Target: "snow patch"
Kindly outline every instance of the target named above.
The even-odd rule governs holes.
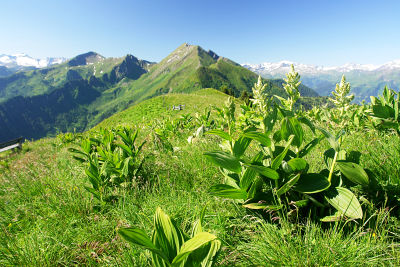
[[[36,59],[31,57],[24,53],[18,53],[20,54],[8,55],[0,55],[0,66],[11,67],[11,68],[20,67],[30,67],[41,68],[50,66],[55,64],[59,64],[64,62],[68,59],[64,58],[54,58]]]
[[[266,62],[258,64],[244,63],[242,66],[254,72],[274,75],[275,74],[280,74],[289,72],[291,64],[293,64],[297,72],[305,74],[312,74],[332,72],[339,72],[344,73],[354,71],[368,71],[385,70],[389,70],[400,69],[400,60],[395,60],[381,65],[367,64],[361,64],[347,63],[341,66],[325,67],[326,66],[309,65],[285,60],[278,62]]]

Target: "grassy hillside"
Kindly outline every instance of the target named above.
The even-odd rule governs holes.
[[[230,92],[238,98],[244,90],[250,92],[252,86],[257,80],[257,75],[228,59],[220,57],[211,51],[206,51],[198,46],[183,44],[159,63],[154,64],[138,59],[131,55],[121,58],[105,58],[93,52],[80,55],[65,63],[48,68],[23,72],[4,78],[0,78],[0,127],[7,130],[0,133],[0,142],[20,136],[27,138],[39,138],[45,136],[54,136],[57,132],[76,131],[80,132],[89,129],[114,114],[123,110],[132,105],[153,97],[173,93],[189,93],[205,88],[213,88]],[[268,84],[267,91],[271,94],[286,96],[280,81],[264,81]],[[303,96],[316,96],[316,93],[309,88],[300,87]]]
[[[363,208],[374,212],[361,220],[332,223],[322,223],[311,218],[286,218],[271,210],[256,212],[244,209],[240,203],[211,195],[210,187],[224,181],[223,176],[216,166],[206,159],[204,152],[219,149],[220,137],[207,135],[191,143],[187,143],[187,137],[193,133],[193,129],[180,129],[168,136],[174,151],[164,151],[156,147],[151,128],[161,121],[170,122],[184,114],[193,116],[212,105],[222,107],[227,96],[215,90],[205,89],[189,94],[169,94],[146,100],[112,116],[84,135],[91,136],[99,129],[120,126],[129,126],[140,129],[139,140],[147,140],[140,157],[145,159],[143,168],[132,186],[119,188],[116,193],[120,196],[116,202],[100,207],[98,201],[83,187],[91,185],[84,171],[85,165],[73,159],[68,147],[77,147],[75,143],[62,142],[62,138],[48,138],[26,143],[21,153],[0,154],[0,265],[9,266],[86,265],[91,266],[151,266],[151,254],[139,246],[129,244],[116,233],[119,228],[133,226],[143,229],[147,234],[151,234],[153,216],[156,208],[160,207],[174,219],[187,232],[205,206],[204,229],[218,237],[222,242],[222,249],[215,266],[332,266],[336,265],[355,266],[398,266],[400,262],[398,208],[386,201],[399,194],[400,178],[400,150],[396,148],[400,138],[393,134],[383,134],[374,130],[362,130],[345,136],[343,146],[349,151],[359,151],[362,167],[373,173],[379,183],[385,186],[382,190],[364,194]],[[331,145],[324,139],[307,158],[312,170],[318,172],[324,164],[323,153]],[[186,105],[183,111],[173,111],[166,107],[179,104]],[[305,127],[305,143],[315,136]],[[375,195],[376,199],[371,200],[370,195]],[[373,205],[383,205],[376,209]]]
[[[183,114],[189,114],[194,115],[197,113],[203,113],[205,109],[211,106],[221,106],[228,99],[227,95],[214,89],[203,89],[189,94],[185,93],[177,94],[174,93],[156,97],[146,100],[112,116],[99,123],[95,128],[103,128],[131,125],[150,125],[157,119],[171,118],[172,119],[178,117]],[[172,106],[182,105],[186,105],[183,110],[172,110]]]

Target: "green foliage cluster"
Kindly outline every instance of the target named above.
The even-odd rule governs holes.
[[[335,108],[328,108],[327,105],[319,106],[315,106],[310,110],[305,113],[308,117],[333,129],[338,127],[340,128],[344,128],[348,131],[355,131],[369,129],[376,129],[382,132],[394,131],[400,134],[399,127],[399,98],[397,92],[385,86],[382,95],[377,97],[371,96],[371,103],[367,105],[364,101],[361,105],[350,103],[354,98],[353,94],[350,95],[350,84],[346,80],[344,74],[340,83],[336,84],[336,88],[333,94],[334,98],[329,98],[330,101],[335,104]]]
[[[381,96],[378,98],[371,96],[371,108],[367,112],[372,118],[372,123],[375,128],[382,129],[394,129],[400,136],[400,121],[399,114],[400,116],[399,105],[399,100],[400,94],[389,88],[385,87]]]
[[[121,128],[108,130],[102,128],[97,136],[83,139],[80,145],[80,149],[69,148],[69,151],[75,154],[73,158],[87,165],[85,172],[90,182],[92,187],[86,187],[84,188],[102,203],[115,201],[117,196],[114,189],[120,186],[128,187],[136,185],[140,179],[137,176],[141,168],[143,161],[139,158],[139,154],[145,142],[143,142],[138,146],[134,145],[139,131],[124,127]]]
[[[350,105],[340,117],[340,109],[313,108],[307,112],[295,105],[302,102],[301,96],[292,107],[265,95],[273,95],[262,80],[254,85],[253,101],[246,105],[215,90],[208,89],[189,94],[171,94],[147,100],[111,117],[83,135],[65,133],[54,139],[50,138],[28,143],[22,152],[7,158],[7,168],[0,168],[0,266],[55,265],[162,266],[193,266],[360,265],[400,265],[398,206],[400,202],[399,186],[400,182],[398,135],[391,135],[384,129],[374,127],[366,106]],[[172,149],[159,148],[152,137],[158,132],[165,137]],[[355,112],[360,115],[358,126],[352,121],[344,123]],[[184,111],[171,110],[170,105],[186,104]],[[389,96],[381,103],[394,103]],[[130,247],[125,240],[135,245]]]
[[[244,120],[235,120],[235,112],[231,103],[227,102],[225,120],[228,127],[228,132],[221,130],[211,130],[206,133],[218,135],[224,140],[221,145],[224,150],[204,153],[210,160],[219,167],[224,178],[224,183],[213,186],[210,190],[213,195],[228,198],[241,200],[244,207],[251,209],[274,210],[282,210],[290,214],[294,212],[299,213],[299,209],[312,206],[311,210],[330,206],[335,208],[335,213],[321,218],[322,221],[333,221],[344,217],[352,219],[360,219],[364,216],[360,204],[355,195],[348,189],[347,182],[359,184],[365,187],[369,187],[369,178],[362,167],[346,158],[346,153],[341,147],[343,131],[339,132],[336,136],[322,128],[318,128],[323,136],[317,136],[310,142],[304,145],[305,133],[301,124],[308,126],[315,133],[315,126],[307,119],[298,115],[292,111],[294,102],[299,97],[297,89],[292,91],[292,96],[280,106],[269,107],[265,102],[265,98],[260,92],[265,87],[259,82],[254,85],[253,89],[254,101],[253,107],[244,107],[244,117],[248,111],[250,120],[245,121],[246,125],[234,126],[235,122],[240,123]],[[331,146],[324,154],[327,167],[318,173],[308,173],[309,163],[304,159],[323,138],[327,139]],[[248,159],[245,154],[252,141],[258,143],[258,147]],[[294,82],[299,85],[298,76],[292,72],[292,81],[288,77],[288,82]]]
[[[204,209],[200,218],[195,222],[191,231],[190,235],[185,234],[170,217],[161,210],[161,208],[157,208],[154,218],[154,228],[151,240],[143,230],[136,228],[123,228],[118,230],[119,234],[125,239],[130,242],[137,245],[142,246],[152,252],[152,257],[153,265],[156,266],[212,266],[214,262],[221,245],[221,243],[216,236],[207,232],[203,231],[202,224],[204,216]]]
[[[332,180],[342,177],[343,187],[348,188],[357,198],[363,210],[363,219],[355,222],[344,221],[344,216],[331,217],[340,220],[336,223],[324,224],[306,219],[309,215],[300,211],[310,209],[312,215],[315,203],[309,200],[306,207],[291,207],[282,217],[283,209],[276,211],[265,209],[252,210],[240,208],[241,200],[227,201],[209,194],[208,189],[216,184],[220,178],[224,178],[203,155],[203,151],[217,150],[219,137],[208,134],[188,144],[187,139],[201,122],[214,122],[210,129],[227,132],[230,124],[233,143],[225,142],[223,151],[229,152],[231,145],[236,153],[240,152],[236,143],[242,132],[261,132],[267,122],[252,114],[254,107],[245,106],[239,107],[238,101],[232,101],[225,107],[220,107],[221,114],[208,108],[209,104],[217,105],[224,102],[228,97],[217,91],[206,89],[192,95],[176,94],[150,99],[110,118],[94,129],[82,135],[83,139],[98,138],[108,135],[101,132],[99,128],[134,125],[141,130],[136,140],[151,139],[152,128],[162,126],[162,120],[184,120],[179,125],[193,125],[187,128],[179,126],[177,130],[168,132],[168,140],[175,149],[168,153],[158,150],[152,142],[147,142],[141,153],[146,153],[146,160],[143,164],[143,178],[148,182],[139,187],[113,186],[112,192],[121,196],[112,203],[104,203],[104,208],[98,209],[98,200],[83,187],[88,184],[87,165],[71,159],[64,146],[52,145],[60,143],[58,139],[43,139],[26,145],[26,150],[9,161],[9,168],[0,174],[0,201],[2,205],[0,220],[2,232],[0,236],[0,264],[5,265],[50,265],[56,262],[62,265],[75,265],[147,266],[155,263],[152,258],[153,253],[148,248],[154,249],[152,233],[156,231],[168,233],[168,229],[157,228],[151,219],[159,206],[175,219],[170,219],[188,242],[194,236],[191,232],[200,207],[209,206],[208,212],[200,217],[208,232],[219,239],[213,239],[222,243],[219,256],[214,258],[212,263],[217,266],[310,265],[398,265],[400,257],[397,234],[396,210],[391,209],[399,204],[391,199],[398,197],[399,151],[393,149],[399,141],[396,135],[382,135],[375,130],[353,132],[341,140],[341,151],[347,147],[346,159],[368,169],[369,186],[352,184],[339,166],[343,152],[338,153]],[[318,174],[324,167],[324,152],[332,147],[319,129],[314,133],[301,117],[308,114],[297,111],[293,114],[303,129],[303,140],[299,149],[294,145],[294,136],[286,155],[301,152],[306,145],[316,138],[321,139],[303,159],[309,164],[307,171],[296,168],[293,159],[288,166],[301,174]],[[290,113],[281,107],[282,111],[277,110],[277,122],[268,137],[276,150],[283,150],[291,139],[276,142],[275,133],[282,138],[281,127],[281,113]],[[119,235],[125,229],[132,229],[135,238],[146,237],[146,246],[129,246]],[[253,154],[260,151],[262,143],[253,137],[241,159],[251,159]],[[317,218],[332,214],[328,211],[337,209],[323,198],[324,210],[316,206]],[[283,204],[299,193],[294,185],[280,197]],[[182,111],[167,109],[168,105],[184,103],[188,107]],[[283,162],[289,163],[285,156],[276,172],[283,178],[286,174]],[[365,191],[374,182],[372,178],[377,178],[384,187]],[[274,179],[264,178],[256,172],[256,177],[263,179],[263,190],[268,193],[264,180],[274,184]],[[361,161],[355,160],[351,148],[362,152]],[[198,250],[194,250],[184,264],[190,266]],[[335,151],[331,151],[325,159],[332,164]],[[328,190],[319,193],[305,194],[315,198]],[[179,252],[164,262],[172,263]],[[116,133],[116,143],[124,143]],[[363,140],[373,140],[375,145],[368,144]],[[165,255],[167,250],[157,246]],[[251,205],[267,204],[261,201]],[[255,166],[271,165],[267,162]],[[138,239],[131,239],[137,245]]]

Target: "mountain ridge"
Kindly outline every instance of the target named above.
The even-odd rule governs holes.
[[[0,141],[22,135],[27,138],[38,138],[48,135],[54,135],[58,132],[75,131],[83,131],[91,128],[110,116],[127,108],[132,105],[153,97],[173,93],[190,93],[205,88],[214,88],[220,91],[226,91],[238,97],[244,91],[250,92],[251,88],[258,79],[258,75],[243,67],[229,59],[219,56],[211,50],[206,51],[199,46],[184,43],[158,63],[154,63],[139,59],[132,55],[119,58],[105,58],[94,52],[90,52],[79,55],[66,62],[45,68],[19,72],[10,76],[0,79],[0,128],[7,129],[0,134]],[[282,86],[282,80],[264,80],[269,94],[285,96],[285,92]],[[304,86],[300,88],[302,95],[314,96],[318,95],[311,89]]]
[[[23,69],[23,67],[30,67],[41,68],[50,66],[55,64],[59,64],[64,62],[67,61],[67,58],[61,57],[48,57],[39,59],[31,57],[28,55],[24,53],[19,53],[21,54],[6,55],[8,54],[0,54],[0,66],[2,66],[13,69]]]
[[[366,64],[346,63],[342,65],[338,66],[332,66],[328,67],[320,65],[306,64],[285,60],[277,62],[265,62],[257,64],[246,63],[240,64],[243,66],[256,72],[261,71],[267,71],[272,72],[276,71],[282,74],[285,70],[285,68],[290,68],[290,65],[293,64],[297,71],[305,73],[324,72],[335,71],[339,72],[362,71],[392,70],[395,69],[400,70],[400,59],[396,59],[382,64]]]
[[[246,68],[257,73],[263,77],[269,79],[280,78],[284,78],[286,73],[290,70],[290,65],[293,64],[296,70],[301,76],[303,84],[313,89],[319,94],[323,96],[331,95],[331,92],[334,91],[336,83],[339,83],[342,75],[346,75],[346,80],[351,83],[352,91],[355,96],[355,102],[370,101],[370,96],[376,96],[382,93],[383,89],[386,85],[393,89],[398,90],[400,86],[400,60],[394,60],[380,65],[366,64],[346,64],[336,67],[327,67],[303,64],[289,61],[283,61],[272,63],[267,62],[259,64],[241,64]]]

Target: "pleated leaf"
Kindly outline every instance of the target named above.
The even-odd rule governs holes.
[[[217,184],[219,185],[215,185],[210,188],[210,193],[215,196],[224,197],[222,198],[239,199],[246,199],[247,195],[247,192],[244,190],[233,187],[229,185],[223,184]]]
[[[271,141],[270,138],[263,133],[258,132],[254,131],[250,131],[252,132],[248,132],[244,133],[244,136],[251,139],[255,140],[262,144],[264,146],[269,147],[271,145]]]
[[[155,214],[154,219],[154,224],[155,230],[152,239],[153,244],[158,248],[163,251],[168,258],[170,263],[175,258],[184,242],[184,238],[183,234],[179,228],[175,224],[166,213],[165,213],[158,207]]]
[[[232,139],[230,135],[224,131],[216,129],[208,131],[204,134],[211,134],[219,136],[224,139],[230,141],[232,141]]]
[[[329,188],[330,187],[330,183],[326,177],[320,174],[314,173],[311,173],[307,174],[302,174],[294,187],[293,187],[296,191],[309,194],[317,193],[325,190]]]
[[[243,205],[243,207],[256,210],[261,210],[259,209],[266,210],[274,210],[274,211],[278,210],[282,208],[282,205],[269,205],[265,203],[250,203]]]
[[[235,157],[229,153],[222,151],[216,151],[212,152],[207,152],[203,154],[212,162],[218,166],[236,173],[240,174],[241,170],[241,166],[239,160]]]
[[[169,262],[168,257],[160,250],[155,246],[143,230],[135,228],[122,228],[118,230],[119,235],[120,235],[126,240],[132,243],[143,247],[158,255],[167,262]]]
[[[274,158],[271,164],[271,168],[275,170],[277,170],[281,164],[287,153],[291,144],[294,139],[294,135],[291,135],[288,140],[284,149],[276,158]]]
[[[354,194],[349,190],[345,188],[341,187],[335,187],[337,188],[332,188],[325,193],[325,199],[335,208],[344,215],[352,219],[358,219],[362,218],[363,214],[361,206],[358,200]]]
[[[304,159],[300,158],[291,158],[287,163],[292,171],[293,172],[297,172],[305,170],[307,166],[307,162]]]
[[[192,252],[206,244],[218,238],[214,235],[207,232],[202,232],[197,234],[192,238],[184,243],[176,257],[174,258],[172,262],[172,266],[180,266],[180,264],[186,260]]]
[[[363,168],[359,165],[355,163],[351,162],[339,162],[338,160],[337,165],[339,169],[349,180],[353,182],[361,185],[366,186],[369,184],[369,178],[367,174]]]
[[[275,171],[275,170],[268,167],[257,165],[245,165],[249,168],[253,170],[261,175],[266,177],[272,179],[276,180],[279,179],[279,173]]]
[[[236,141],[235,142],[233,148],[233,153],[235,157],[239,158],[243,155],[250,144],[252,140],[244,136],[242,136]]]
[[[288,191],[296,184],[300,177],[300,174],[297,174],[282,186],[277,190],[276,194],[279,196],[287,192]]]

